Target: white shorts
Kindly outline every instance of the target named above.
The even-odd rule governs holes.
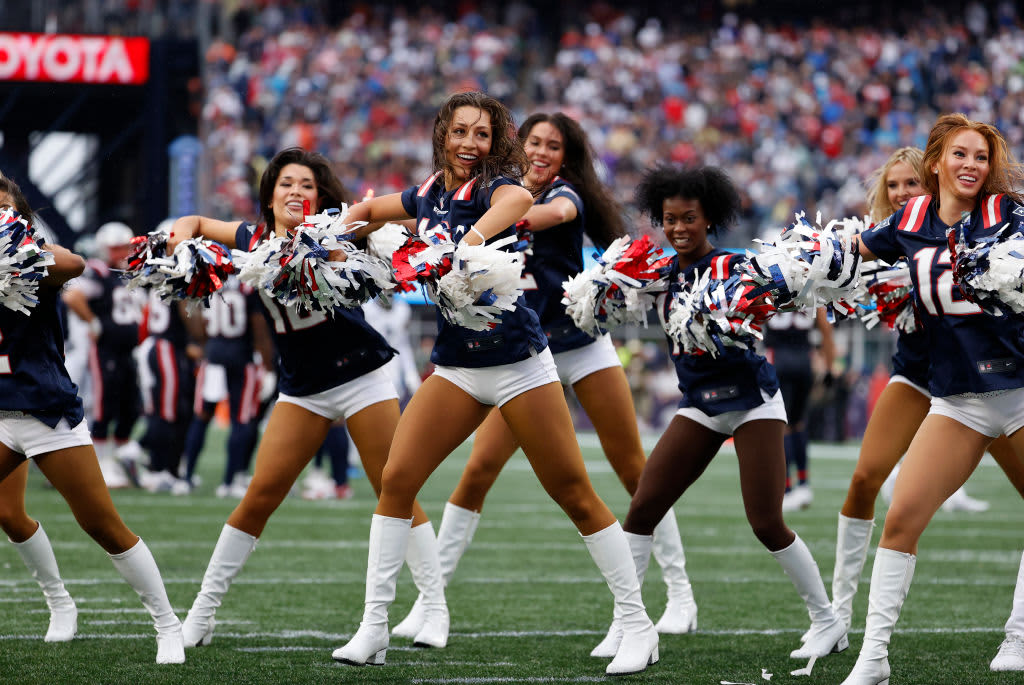
[[[554,354],[553,357],[561,384],[571,386],[593,373],[606,368],[621,367],[621,362],[615,349],[610,336],[606,334],[596,339],[594,343],[578,348]]]
[[[1024,425],[1024,388],[1018,388],[983,397],[977,397],[961,395],[955,395],[944,397],[932,397],[929,413],[948,417],[986,436],[993,438],[1003,434],[1010,436]]]
[[[280,393],[277,398],[277,402],[285,402],[295,404],[332,421],[342,418],[347,419],[359,411],[373,404],[388,400],[398,400],[398,395],[387,371],[382,368],[378,368],[346,383],[312,395],[297,397]]]
[[[890,377],[888,384],[899,383],[907,385],[921,393],[924,397],[931,398],[930,390],[915,383],[906,377],[898,374],[895,374]]]
[[[492,406],[501,406],[517,396],[536,387],[559,381],[558,374],[550,349],[546,348],[536,355],[515,363],[490,367],[476,368],[441,366],[435,366],[434,373],[454,384],[482,404]]]
[[[51,428],[33,416],[17,411],[0,411],[0,442],[16,452],[30,458],[58,450],[92,444],[92,439],[85,419],[72,428],[65,419],[61,419],[55,428]]]
[[[200,391],[201,400],[205,402],[216,403],[227,398],[229,394],[226,368],[222,365],[205,362],[202,366],[199,374],[201,378]]]
[[[732,435],[738,427],[747,422],[765,419],[776,419],[786,423],[787,419],[785,408],[780,390],[770,397],[762,389],[763,404],[748,410],[740,410],[727,412],[711,417],[695,407],[680,408],[675,414],[695,421],[715,432],[727,435]]]

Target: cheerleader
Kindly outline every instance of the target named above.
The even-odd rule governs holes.
[[[348,644],[334,651],[334,659],[350,664],[383,663],[389,642],[387,610],[394,598],[397,574],[405,557],[413,499],[433,470],[481,424],[494,407],[498,407],[512,438],[521,445],[541,483],[574,522],[613,594],[624,637],[607,673],[615,674],[639,672],[658,660],[658,636],[642,604],[637,576],[621,526],[594,491],[586,473],[547,340],[536,314],[520,298],[514,311],[506,312],[494,329],[478,332],[455,326],[438,314],[439,330],[431,358],[436,370],[418,389],[402,414],[384,473],[382,492],[371,524],[365,608],[359,630]],[[351,219],[377,222],[415,218],[419,227],[428,229],[441,224],[451,230],[453,239],[473,245],[514,234],[514,226],[533,205],[534,197],[517,182],[529,165],[506,108],[496,100],[481,93],[459,93],[448,98],[435,119],[433,134],[434,174],[421,184],[398,194],[377,197],[353,207]],[[421,599],[429,612],[431,597]]]
[[[215,625],[215,614],[230,585],[247,560],[272,513],[277,509],[326,437],[333,421],[344,418],[373,488],[380,493],[381,476],[400,412],[395,389],[383,367],[395,353],[378,332],[368,325],[359,309],[336,308],[332,313],[306,311],[295,305],[284,306],[261,290],[260,294],[278,353],[279,394],[258,447],[253,476],[246,493],[225,524],[203,578],[202,585],[184,623],[185,647],[209,644]],[[259,189],[259,201],[265,228],[195,216],[181,217],[173,225],[167,248],[171,252],[180,241],[200,235],[242,250],[252,251],[268,234],[283,236],[303,222],[303,202],[314,212],[342,205],[347,194],[323,155],[291,147],[276,154],[263,173]],[[420,542],[427,572],[420,576],[420,590],[439,598],[415,641],[423,646],[444,647],[448,634],[448,617],[441,587],[436,545],[432,534]],[[417,501],[409,500],[409,515],[418,527],[431,528]]]
[[[628,382],[609,335],[595,339],[575,326],[561,302],[563,282],[583,270],[583,233],[602,249],[626,233],[620,208],[597,175],[588,138],[578,123],[562,113],[530,115],[518,130],[530,165],[523,182],[534,196],[534,203],[524,218],[533,237],[531,253],[527,256],[522,279],[527,306],[538,314],[562,384],[571,387],[592,422],[610,464],[629,493],[634,494],[645,459]],[[447,585],[476,528],[486,495],[519,445],[499,411],[492,410],[475,434],[472,451],[460,481],[447,502],[437,536],[442,570]],[[669,597],[664,615],[655,626],[659,633],[687,633],[696,629],[697,609],[685,567],[685,557],[674,513],[670,510],[654,532],[654,555],[662,567]],[[392,630],[392,635],[410,636],[423,618],[420,598],[408,617]],[[592,656],[614,657],[623,633],[616,623],[606,640],[593,650]]]
[[[815,560],[804,542],[784,523],[782,509],[786,470],[783,442],[786,414],[774,368],[753,349],[753,339],[747,348],[729,347],[717,356],[684,353],[670,338],[671,352],[683,395],[677,413],[651,453],[642,474],[624,526],[641,580],[645,572],[652,548],[652,533],[674,502],[694,484],[729,437],[733,437],[739,465],[740,483],[747,518],[756,537],[779,562],[803,599],[812,621],[805,644],[790,654],[794,658],[821,657],[848,647],[847,631],[834,614]],[[715,248],[708,237],[728,227],[739,215],[740,197],[730,178],[714,166],[681,170],[663,165],[648,172],[637,191],[637,204],[663,232],[677,255],[670,274],[670,293],[659,297],[658,313],[666,328],[673,293],[710,268],[715,278],[725,278],[741,267],[743,256]]]
[[[172,611],[157,565],[147,545],[122,522],[107,489],[84,418],[83,407],[63,362],[63,334],[56,305],[62,284],[84,272],[84,259],[57,245],[45,245],[55,261],[38,287],[38,303],[26,314],[0,306],[0,464],[0,525],[41,587],[52,615],[46,641],[70,641],[77,633],[77,611],[60,578],[52,548],[42,526],[30,518],[23,507],[28,468],[27,459],[32,459],[69,505],[77,522],[109,555],[115,568],[138,594],[153,619],[157,634],[157,664],[184,663],[181,623]],[[19,187],[10,179],[0,175],[0,210],[13,209],[32,222],[33,214]]]
[[[892,362],[894,371],[889,383],[878,398],[863,437],[858,461],[853,474],[846,499],[839,515],[832,593],[834,610],[848,628],[851,624],[852,606],[865,560],[873,527],[874,506],[881,487],[909,446],[915,433],[928,412],[931,397],[928,391],[929,353],[926,333],[921,329],[910,332],[900,332]],[[910,199],[923,193],[919,172],[922,156],[920,149],[907,147],[895,151],[882,167],[873,174],[874,182],[867,195],[872,221],[877,224],[905,206]],[[1000,436],[988,448],[1015,485],[1024,493],[1024,470],[1007,439]],[[942,506],[949,510],[978,510],[979,501],[969,498],[961,487]]]
[[[942,503],[967,481],[991,440],[1004,433],[1017,454],[1024,449],[1024,383],[1020,321],[986,314],[979,306],[962,298],[952,278],[947,232],[951,227],[972,242],[992,235],[1009,223],[1009,234],[1020,229],[1020,197],[1012,190],[1024,175],[1010,153],[1004,139],[995,127],[955,114],[941,116],[931,130],[920,168],[925,194],[911,199],[895,214],[862,234],[859,250],[865,259],[881,258],[891,262],[904,256],[912,264],[911,276],[930,354],[929,392],[931,396],[930,408],[913,438],[896,481],[872,571],[865,636],[857,662],[843,685],[876,685],[889,682],[888,645],[914,573],[919,538]]]

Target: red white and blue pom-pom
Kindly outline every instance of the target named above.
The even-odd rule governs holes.
[[[457,244],[451,260],[451,269],[434,283],[427,283],[428,291],[440,308],[442,315],[450,323],[467,329],[480,331],[492,329],[499,323],[502,313],[516,309],[516,302],[522,294],[521,279],[523,264],[523,255],[519,252],[510,252],[499,249],[507,245],[513,245],[518,241],[514,236],[486,244],[470,245],[463,241]]]
[[[757,294],[760,288],[745,274],[734,274],[726,279],[713,279],[710,267],[672,295],[665,332],[676,342],[683,353],[697,355],[707,353],[717,357],[730,347],[746,349],[754,346],[756,340],[762,340],[764,322],[777,312],[769,297]]]
[[[908,262],[901,260],[894,265],[886,265],[874,270],[863,272],[862,291],[855,299],[865,309],[859,316],[869,330],[881,322],[891,329],[906,333],[911,333],[917,330],[920,324],[916,308],[913,301],[913,287]]]
[[[428,297],[436,303],[442,316],[452,324],[472,330],[490,330],[499,323],[502,312],[514,310],[522,289],[520,283],[523,260],[522,253],[499,249],[517,243],[517,239],[512,237],[480,245],[471,245],[465,242],[454,243],[448,231],[443,226],[436,226],[421,233],[407,237],[406,242],[392,254],[392,265],[398,287],[406,291],[413,291],[420,285],[426,289]]]
[[[439,225],[414,235],[409,235],[401,246],[392,253],[392,266],[399,289],[408,292],[416,290],[418,286],[425,286],[434,283],[451,270],[455,249],[455,245],[448,231]]]
[[[847,315],[853,311],[846,300],[858,282],[861,262],[853,237],[864,225],[860,218],[833,220],[822,228],[820,213],[814,226],[809,223],[803,213],[798,213],[794,224],[788,228],[774,241],[755,241],[763,246],[758,254],[748,253],[750,260],[749,274],[764,292],[770,293],[776,305],[782,310],[811,310],[823,305]]]
[[[235,257],[242,265],[238,273],[241,281],[263,291],[286,306],[295,305],[306,311],[317,310],[332,312],[335,307],[355,308],[376,296],[386,301],[395,286],[389,264],[385,261],[359,249],[349,241],[357,224],[347,224],[348,207],[344,205],[339,209],[330,209],[320,214],[306,216],[304,222],[284,236],[275,236],[261,243],[249,253],[235,251]],[[330,260],[330,252],[342,250],[347,258],[341,261]]]
[[[390,264],[392,259],[392,255],[403,246],[411,235],[409,229],[400,224],[388,222],[367,236],[367,252],[371,255],[379,258]]]
[[[14,311],[29,314],[31,308],[38,304],[37,292],[40,282],[48,273],[47,267],[56,263],[52,253],[44,249],[42,241],[37,239],[33,228],[27,219],[11,208],[0,212],[0,304]]]
[[[619,238],[612,242],[604,253],[596,258],[596,264],[563,282],[564,295],[562,302],[577,327],[594,337],[598,337],[614,327],[630,323],[647,326],[647,311],[654,305],[655,297],[669,287],[667,277],[673,259],[654,245],[647,235],[635,240],[627,236]]]
[[[160,230],[132,239],[133,251],[128,260],[128,265],[122,276],[130,288],[142,287],[149,288],[163,300],[170,301],[206,302],[211,295],[222,288],[227,278],[236,271],[229,248],[218,242],[201,238],[194,238],[182,241],[169,256],[166,252],[168,234]]]
[[[952,255],[952,265],[953,281],[959,288],[962,295],[995,316],[1024,314],[1024,235],[1019,231],[1004,237],[1008,224],[992,235],[978,240],[969,245],[964,238],[963,224],[950,228],[947,235]]]

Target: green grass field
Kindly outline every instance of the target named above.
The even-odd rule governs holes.
[[[11,545],[0,545],[0,683],[221,683],[579,683],[603,681],[606,662],[587,655],[604,633],[611,614],[611,598],[576,531],[538,485],[523,457],[517,454],[489,497],[477,535],[447,591],[453,629],[445,650],[412,649],[409,641],[394,639],[384,667],[353,668],[334,663],[329,655],[353,633],[361,616],[372,492],[365,478],[353,481],[356,497],[344,502],[307,502],[294,495],[276,512],[250,561],[224,600],[212,646],[187,652],[186,665],[156,667],[153,627],[135,594],[118,576],[104,553],[76,525],[63,501],[33,473],[27,498],[30,515],[44,522],[69,589],[80,607],[79,635],[72,643],[49,645],[41,641],[49,617],[40,592]],[[676,507],[699,611],[699,633],[661,638],[661,661],[630,681],[658,683],[764,683],[762,668],[773,674],[770,683],[840,683],[852,667],[861,643],[875,536],[855,610],[850,650],[818,661],[810,678],[789,675],[807,662],[788,658],[809,623],[805,608],[779,566],[754,538],[743,516],[734,455],[727,449]],[[1024,674],[991,673],[987,665],[1000,644],[1024,542],[1024,505],[988,457],[970,481],[970,494],[992,501],[992,510],[982,514],[939,514],[923,538],[916,576],[891,646],[892,685],[929,684],[1024,683]],[[217,536],[235,502],[213,497],[223,459],[223,434],[212,432],[200,467],[204,485],[191,498],[118,491],[114,499],[126,523],[147,541],[161,568],[172,604],[183,619],[195,595]],[[811,548],[830,586],[836,518],[856,456],[856,446],[812,445],[813,507],[786,519]],[[629,502],[592,438],[584,435],[584,455],[596,488],[621,519]],[[464,447],[433,474],[420,499],[436,523],[468,452]],[[665,600],[660,573],[653,561],[643,593],[653,620],[660,616]],[[391,622],[403,617],[417,594],[407,570],[402,570]]]

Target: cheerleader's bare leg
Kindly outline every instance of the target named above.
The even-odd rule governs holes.
[[[50,612],[49,626],[43,641],[50,642],[63,642],[72,640],[77,632],[77,607],[64,586],[53,550],[42,524],[29,517],[25,509],[25,490],[27,486],[29,465],[27,459],[6,478],[0,482],[0,526],[21,557],[27,568],[42,590]]]

